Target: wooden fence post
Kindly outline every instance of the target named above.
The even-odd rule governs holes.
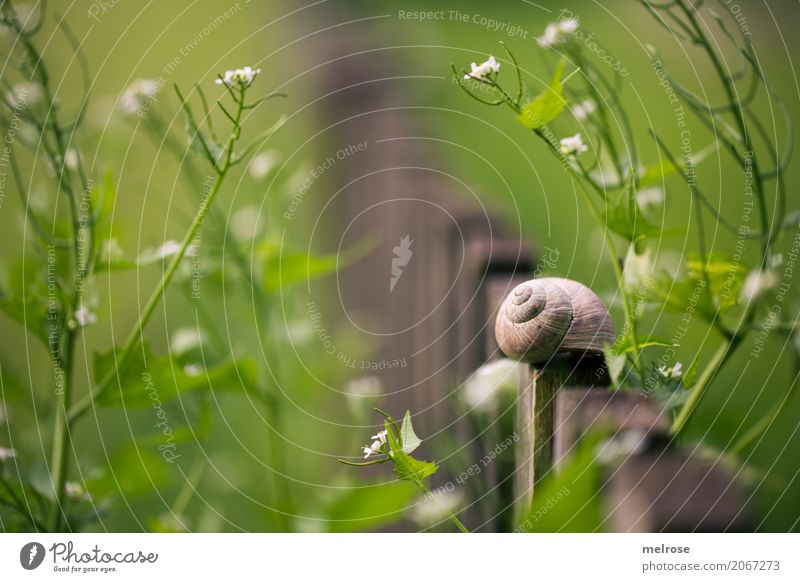
[[[603,360],[603,345],[615,342],[611,319],[602,301],[587,287],[574,281],[558,278],[541,278],[517,285],[502,304],[496,319],[495,333],[499,347],[508,357],[527,363],[520,377],[518,408],[518,426],[520,441],[517,451],[517,472],[515,478],[515,495],[518,516],[530,506],[535,483],[552,468],[556,393],[562,386],[587,387],[608,384],[608,379]]]

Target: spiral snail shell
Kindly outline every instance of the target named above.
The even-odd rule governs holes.
[[[542,278],[521,283],[510,293],[501,306],[495,324],[496,339],[500,348],[508,357],[530,363],[547,362],[556,352],[602,353],[604,345],[615,341],[611,319],[605,306],[598,296],[586,286],[571,280],[559,278]]]

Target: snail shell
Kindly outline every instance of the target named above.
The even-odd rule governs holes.
[[[615,339],[611,319],[605,306],[598,296],[586,286],[571,280],[559,278],[542,278],[521,283],[510,293],[501,306],[496,320],[495,333],[499,347],[508,357],[530,363],[546,363],[556,352],[602,353],[604,344],[613,343]]]

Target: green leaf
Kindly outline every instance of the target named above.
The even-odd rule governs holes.
[[[438,466],[434,463],[415,459],[398,449],[392,457],[395,467],[395,471],[399,479],[417,483],[421,483],[423,479],[433,474],[438,470]]]
[[[301,282],[332,273],[351,264],[365,255],[375,245],[370,239],[365,238],[341,253],[319,256],[296,250],[282,250],[274,245],[264,245],[265,254],[263,282],[265,290],[274,291]]]
[[[693,387],[696,381],[699,364],[700,352],[697,352],[691,363],[688,368],[683,375],[681,383],[684,389],[688,390]]]
[[[110,453],[107,467],[113,467],[113,472],[109,470],[87,479],[85,483],[87,490],[94,499],[101,499],[117,495],[128,497],[140,497],[152,490],[142,487],[142,483],[148,483],[155,487],[159,487],[173,477],[176,469],[168,464],[155,446],[141,446],[134,442],[121,446]]]
[[[653,185],[661,185],[666,177],[678,171],[684,172],[686,165],[681,162],[677,162],[677,165],[667,159],[664,159],[659,162],[639,169],[637,173],[638,175],[638,185],[641,188]],[[717,148],[717,144],[712,142],[693,156],[692,162],[694,166],[699,165],[708,155]]]
[[[145,407],[153,406],[156,401],[163,402],[191,392],[208,389],[228,391],[255,390],[257,385],[258,367],[254,361],[248,359],[238,360],[229,360],[215,367],[194,370],[176,365],[169,355],[155,356],[146,343],[143,347],[135,349],[131,357],[119,368],[115,368],[114,353],[95,354],[93,365],[94,379],[98,381],[103,378],[109,369],[115,369],[116,379],[112,380],[111,385],[97,400],[98,405],[105,406]]]
[[[63,323],[65,301],[61,283],[63,279],[60,271],[67,266],[68,259],[63,255],[56,253],[53,257],[53,286],[48,289],[48,266],[42,264],[37,260],[28,259],[15,261],[6,272],[6,284],[0,290],[0,309],[9,317],[25,327],[32,335],[44,343],[48,345],[49,334],[56,331],[57,327]]]
[[[614,351],[613,344],[606,344],[603,349],[606,365],[608,369],[612,385],[617,386],[620,378],[625,366],[626,356],[622,353],[618,353]]]
[[[563,466],[559,472],[550,471],[538,485],[530,510],[524,517],[518,527],[518,531],[525,533],[532,532],[591,532],[602,531],[605,523],[602,496],[597,494],[603,483],[603,467],[596,462],[596,450],[604,435],[599,431],[593,431],[582,438],[578,444],[575,453]]]
[[[389,454],[394,464],[396,473],[399,479],[412,482],[422,487],[424,478],[433,474],[438,470],[438,466],[434,463],[415,459],[404,451],[402,444],[393,430],[388,421],[384,421],[384,427],[387,432],[387,438],[390,450]]]
[[[517,119],[525,127],[536,130],[541,128],[557,118],[565,108],[566,102],[563,96],[563,85],[561,79],[565,63],[562,59],[556,68],[548,88],[525,105]]]
[[[639,349],[657,346],[668,347],[672,345],[672,344],[669,340],[652,336],[639,336],[637,339],[637,345]],[[613,353],[620,355],[628,353],[633,351],[633,343],[632,338],[629,334],[624,336],[619,336],[612,346]]]
[[[636,189],[631,175],[624,188],[617,191],[611,191],[607,194],[606,207],[606,223],[609,229],[635,244],[649,237],[657,238],[668,232],[658,226],[651,224],[646,218],[639,207],[636,194]]]
[[[177,254],[177,248],[173,244],[167,243],[158,247],[148,247],[137,257],[128,257],[120,246],[118,240],[114,237],[101,241],[96,263],[96,271],[119,271],[140,268],[155,264],[160,264]]]
[[[417,493],[417,489],[408,482],[395,481],[393,482],[379,482],[338,487],[332,490],[330,499],[324,500],[322,510],[324,518],[322,522],[327,532],[361,532],[396,522],[403,518],[405,510]]]
[[[95,232],[102,233],[105,235],[110,235],[112,231],[112,224],[111,219],[116,201],[117,193],[117,186],[110,168],[103,175],[102,186],[98,184],[93,187],[90,193],[92,204],[96,214]]]
[[[705,263],[698,254],[692,253],[687,262],[687,273],[690,279],[697,281],[703,280],[704,272],[709,284],[712,296],[721,314],[723,314],[733,307],[738,304],[742,288],[749,269],[742,263],[724,255],[712,252]]]
[[[410,454],[419,447],[422,441],[417,436],[414,431],[412,424],[410,411],[406,411],[402,422],[401,431],[401,435],[402,449],[406,454]]]

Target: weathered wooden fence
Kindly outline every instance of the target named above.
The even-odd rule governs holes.
[[[607,516],[607,530],[622,532],[746,531],[750,527],[744,494],[734,472],[718,457],[701,455],[688,446],[677,446],[672,440],[660,407],[643,393],[614,391],[608,387],[608,376],[602,356],[602,346],[614,339],[610,318],[599,298],[584,286],[570,280],[549,278],[527,281],[516,287],[503,302],[497,317],[496,332],[500,348],[511,357],[526,363],[520,377],[516,427],[522,436],[517,452],[515,498],[518,506],[517,517],[521,520],[531,505],[539,480],[561,469],[584,436],[596,430],[610,435],[603,448],[617,451],[616,458],[605,459],[605,475],[599,490]]]
[[[493,487],[512,481],[518,518],[530,504],[540,477],[563,468],[583,436],[598,428],[610,433],[612,440],[638,443],[620,463],[609,467],[600,491],[608,514],[608,529],[615,531],[714,531],[746,529],[749,525],[742,488],[726,466],[672,443],[659,408],[647,396],[610,390],[600,348],[614,337],[605,308],[586,287],[559,280],[523,284],[535,274],[537,254],[521,241],[520,233],[505,229],[499,221],[473,205],[436,171],[439,163],[424,141],[414,140],[417,110],[404,99],[409,83],[402,71],[394,71],[392,61],[340,27],[333,27],[318,39],[330,60],[319,78],[327,114],[334,122],[323,135],[332,152],[365,144],[325,174],[337,195],[327,208],[331,247],[346,245],[379,232],[378,248],[340,275],[340,312],[328,310],[330,322],[345,319],[360,325],[361,338],[375,347],[367,369],[385,384],[384,406],[393,410],[412,409],[422,425],[458,432],[463,430],[450,403],[464,381],[482,364],[502,356],[497,345],[526,363],[518,388],[516,466],[496,462],[480,474]],[[408,236],[414,256],[403,268],[403,279],[389,287],[393,250]],[[462,517],[475,529],[492,532],[501,526],[470,508]],[[538,333],[518,333],[539,315],[539,308],[552,318]],[[505,325],[495,339],[494,324],[497,314]],[[473,445],[477,459],[483,454],[477,441]],[[404,365],[381,367],[381,363],[398,361]],[[545,305],[549,299],[562,301],[560,306]],[[512,349],[503,343],[511,337],[516,342]],[[438,480],[450,480],[443,470]]]

